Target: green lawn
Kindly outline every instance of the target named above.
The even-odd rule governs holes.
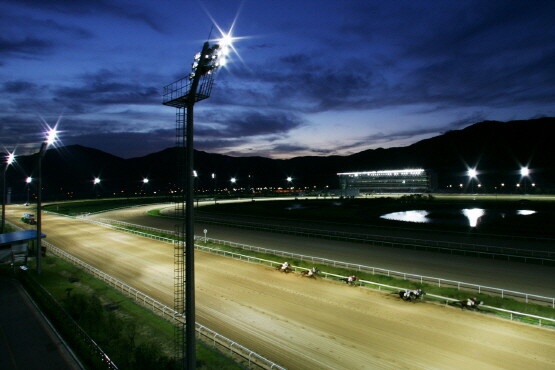
[[[100,346],[121,369],[177,368],[173,359],[174,339],[174,326],[146,309],[138,305],[125,296],[71,264],[54,256],[48,256],[43,259],[43,273],[38,276],[33,268],[21,273],[26,275],[27,287],[39,304],[45,303],[51,307],[45,307],[47,314],[54,304],[43,301],[44,295],[36,286],[41,285]],[[197,369],[241,369],[233,361],[197,341]],[[94,358],[81,360],[88,366],[96,367]],[[82,345],[71,339],[70,344],[83,352]],[[4,267],[1,271],[6,274],[11,273]],[[87,350],[80,355],[87,357]],[[65,332],[63,327],[60,331]]]

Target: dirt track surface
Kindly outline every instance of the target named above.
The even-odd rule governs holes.
[[[546,266],[505,261],[445,254],[415,250],[371,246],[363,244],[306,237],[261,231],[239,229],[233,227],[195,223],[196,235],[202,235],[202,230],[207,228],[209,237],[262,247],[364,265],[464,282],[550,297],[555,297],[555,266]],[[119,220],[169,230],[175,230],[175,220],[167,218],[148,216],[145,210],[160,208],[160,205],[139,207],[102,213],[96,217]]]
[[[283,274],[267,267],[200,252],[196,252],[197,321],[263,355],[291,369],[429,369],[433,368],[514,369],[532,368],[539,369],[555,368],[555,331],[533,327],[492,318],[477,313],[431,304],[402,302],[394,296],[356,287],[320,280],[312,280],[293,274]],[[44,215],[43,228],[50,242],[169,305],[173,305],[173,251],[170,245],[62,217]]]

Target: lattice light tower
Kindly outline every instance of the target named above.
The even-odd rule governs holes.
[[[179,237],[179,241],[176,245],[174,253],[174,276],[175,280],[174,289],[174,303],[176,311],[185,314],[186,319],[181,326],[176,329],[176,359],[182,359],[183,368],[194,369],[196,361],[195,356],[195,304],[194,281],[194,187],[193,152],[194,147],[193,132],[193,109],[196,102],[209,98],[213,85],[213,72],[220,66],[224,65],[230,38],[222,38],[217,44],[211,46],[209,42],[205,42],[200,53],[195,55],[191,74],[164,87],[162,104],[176,108],[176,138],[178,150],[178,177],[180,181],[179,185],[185,188],[175,206],[176,215],[180,216],[184,222],[176,226]]]

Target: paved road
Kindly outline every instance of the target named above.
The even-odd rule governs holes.
[[[201,252],[195,252],[197,318],[199,322],[291,369],[361,369],[365,368],[410,369],[450,368],[455,369],[490,369],[555,368],[555,331],[513,323],[454,308],[430,304],[404,302],[392,295],[323,280],[305,279],[296,274],[282,274],[271,268]],[[169,305],[173,304],[173,249],[171,245],[55,215],[44,215],[43,229],[52,243]]]
[[[82,369],[81,365],[72,357],[65,346],[47,323],[44,318],[25,293],[18,281],[0,277],[0,369],[6,370],[29,369],[59,370],[66,369]]]
[[[209,237],[262,247],[313,256],[416,274],[472,283],[550,297],[555,297],[555,266],[546,266],[462,256],[393,248],[371,246],[362,244],[315,238],[300,237],[292,235],[241,229],[225,226],[198,223],[195,225],[196,235],[202,235],[202,230],[207,229]],[[96,217],[120,220],[137,224],[171,230],[175,230],[175,220],[147,215],[146,210],[161,207],[157,205],[114,211],[100,214]]]

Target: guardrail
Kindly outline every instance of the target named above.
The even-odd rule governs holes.
[[[180,323],[184,323],[186,319],[184,315],[165,305],[138,290],[92,266],[48,242],[43,240],[42,243],[47,246],[48,251],[60,257],[85,270],[95,277],[103,281],[132,299],[139,304],[149,309],[163,318],[175,324]],[[195,323],[196,334],[207,344],[219,349],[224,348],[232,354],[241,358],[247,363],[249,368],[278,369],[286,369],[230,339],[198,323]]]
[[[273,266],[278,266],[282,264],[282,262],[273,261],[252,256],[244,255],[237,253],[195,244],[196,249],[245,261],[250,262],[260,263]],[[480,307],[490,310],[509,314],[510,320],[519,319],[524,317],[538,320],[538,326],[547,326],[555,328],[555,319],[549,318],[499,308],[492,306],[484,305]],[[390,291],[401,291],[407,288],[400,287],[363,280],[357,280],[357,284],[364,286],[368,286],[380,290],[386,289]],[[320,271],[318,274],[324,278],[336,280],[346,278],[346,276]],[[456,302],[460,300],[433,294],[427,294],[427,297],[432,297],[447,304],[450,302]],[[291,265],[291,267],[294,271],[299,270],[303,270],[307,271],[310,269],[307,268]]]
[[[223,221],[204,216],[198,216],[197,221],[203,222],[249,229],[284,233],[309,237],[317,237],[354,242],[365,243],[385,247],[397,247],[459,254],[485,256],[489,258],[501,258],[516,261],[531,262],[543,264],[555,264],[555,252],[549,251],[521,249],[455,242],[397,237],[393,237],[381,235],[346,232],[278,225],[274,224],[270,225],[250,222],[235,222]]]
[[[424,284],[424,283],[440,287],[457,289],[480,294],[487,294],[504,298],[510,298],[523,301],[529,303],[548,305],[555,309],[555,297],[548,297],[487,286],[440,278],[408,273],[376,267],[350,263],[317,257],[253,246],[239,243],[200,236],[195,236],[195,240],[204,241],[240,249],[246,250],[309,262],[324,265],[348,269],[355,271],[370,273],[373,275],[382,275]],[[176,235],[176,232],[143,226],[119,221],[103,219],[108,222],[112,222],[119,225],[137,228],[147,229],[155,232]],[[115,228],[123,231],[135,233],[149,238],[149,234],[142,233],[109,224],[91,220],[85,220],[88,222],[93,222],[103,226]],[[177,241],[171,239],[152,236],[152,238],[167,239],[167,242],[174,244]]]
[[[263,248],[227,241],[207,238],[208,242],[219,244],[241,249],[279,256],[322,265],[344,268],[349,270],[393,277],[423,284],[424,283],[440,287],[457,289],[471,292],[488,294],[505,298],[511,298],[521,300],[527,303],[534,303],[548,305],[555,309],[555,298],[536,295],[504,289],[451,280],[402,272],[375,267],[332,260],[318,257],[301,255],[300,254]],[[197,235],[196,240],[203,240],[205,238]]]

